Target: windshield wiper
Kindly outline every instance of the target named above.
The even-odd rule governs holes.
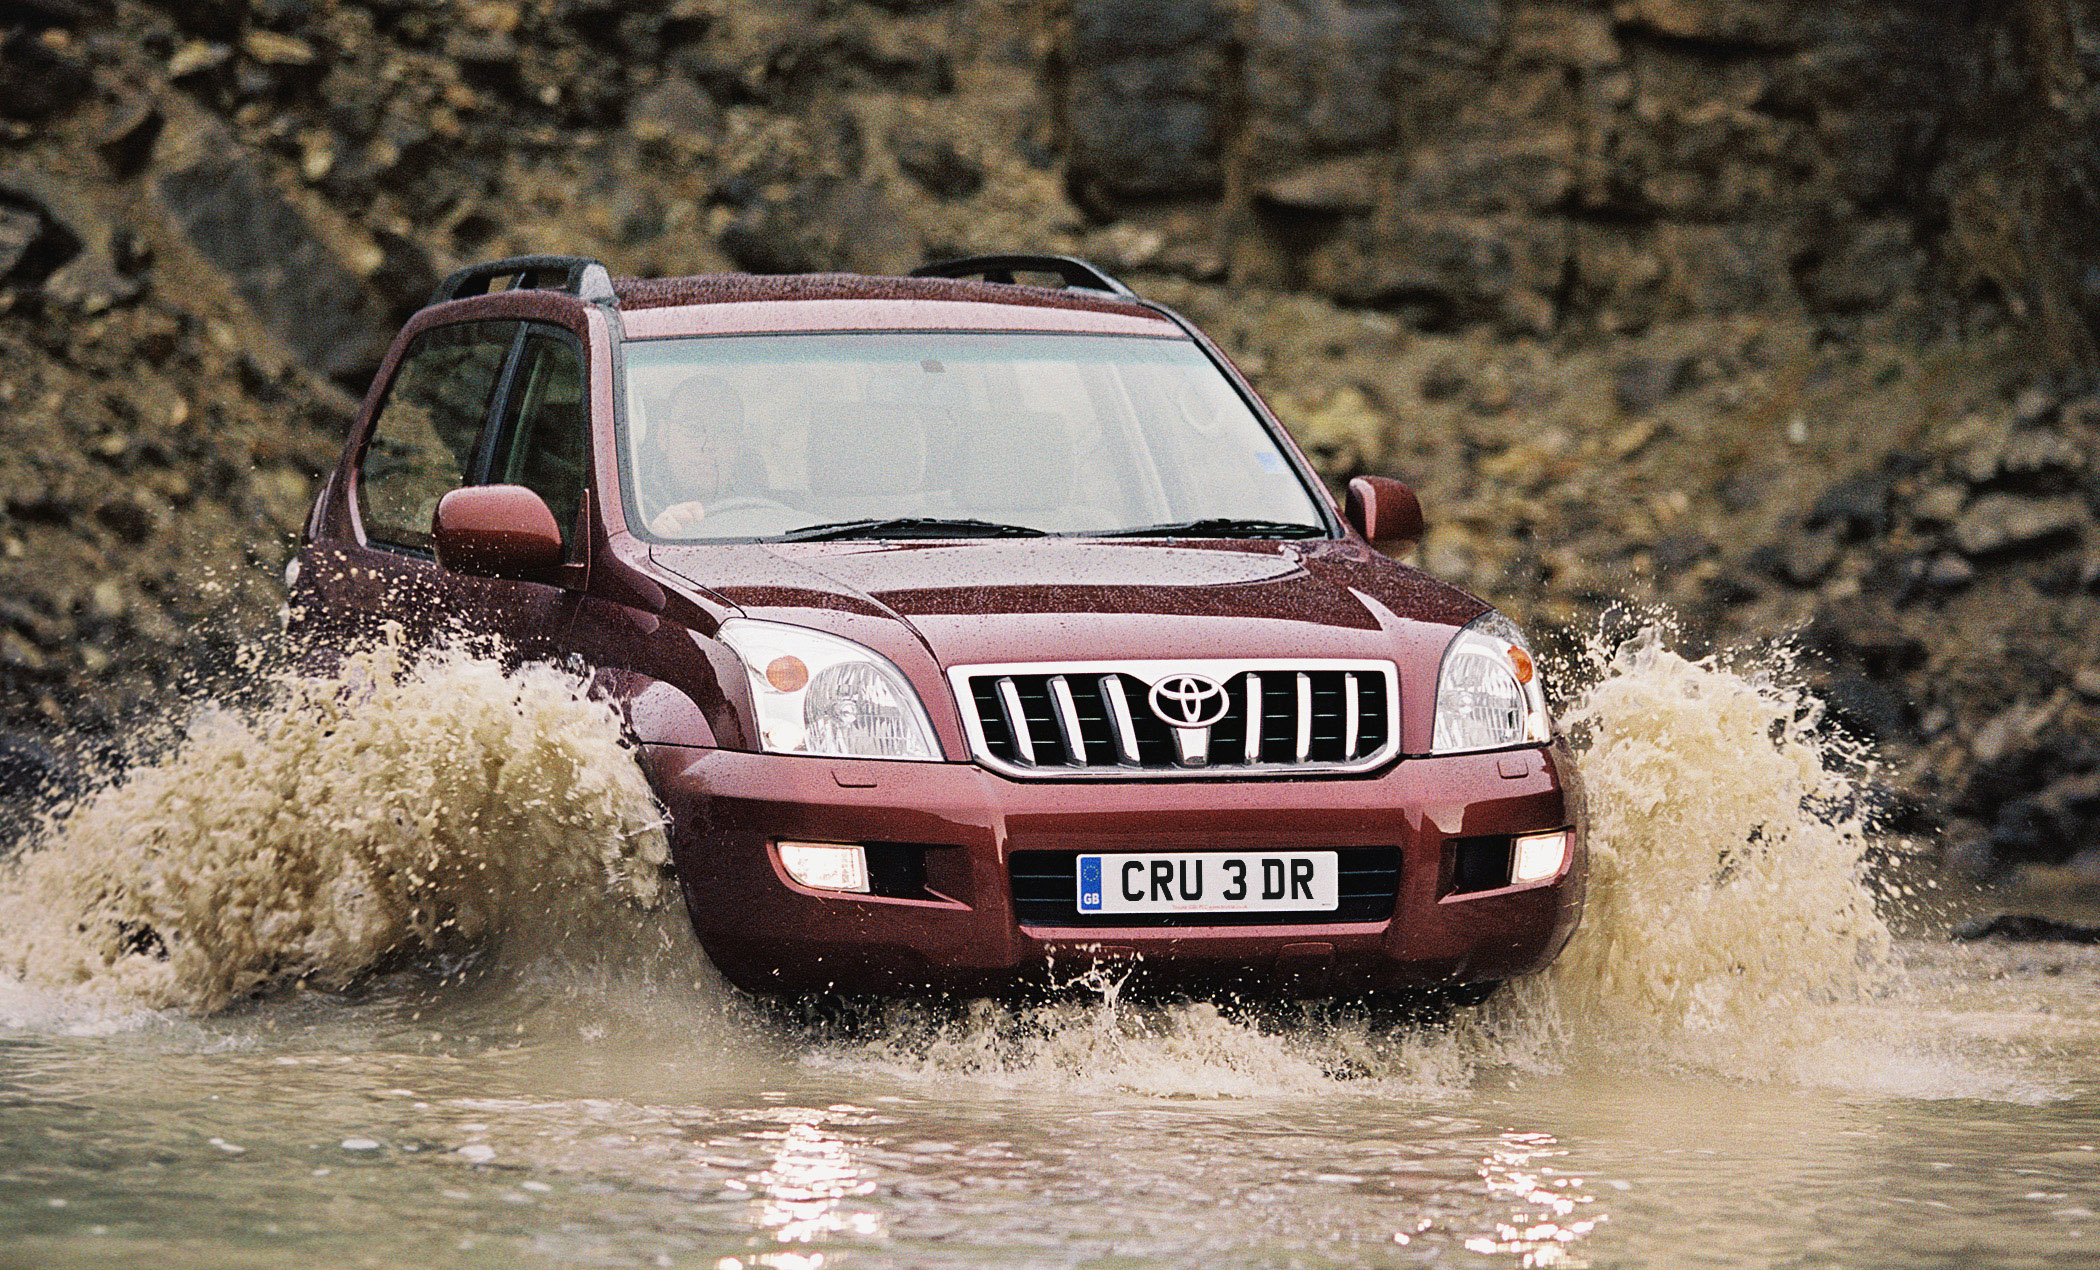
[[[860,519],[803,526],[772,537],[777,541],[823,541],[853,539],[908,538],[993,538],[1046,536],[1045,531],[1023,525],[1005,524],[972,518],[894,517]]]
[[[1090,532],[1087,536],[1116,538],[1122,537],[1295,538],[1327,537],[1328,531],[1319,526],[1254,518],[1214,517],[1116,530]]]

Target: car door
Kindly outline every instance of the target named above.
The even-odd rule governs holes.
[[[574,612],[582,546],[576,525],[583,500],[588,391],[580,345],[570,333],[551,325],[500,319],[447,324],[420,331],[403,353],[347,475],[348,531],[317,542],[302,556],[301,584],[294,597],[298,633],[339,648],[377,638],[394,621],[415,644],[455,638],[486,642],[510,659],[558,656],[558,636]],[[437,501],[454,488],[495,480],[526,484],[547,499],[562,526],[569,560],[559,577],[530,581],[472,576],[443,568],[436,560],[432,530]]]

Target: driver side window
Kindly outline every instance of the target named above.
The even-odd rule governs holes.
[[[433,548],[432,517],[442,494],[467,482],[475,466],[475,452],[502,371],[520,323],[507,321],[466,323],[434,328],[419,335],[401,360],[360,459],[357,489],[359,512],[368,541],[427,552]]]

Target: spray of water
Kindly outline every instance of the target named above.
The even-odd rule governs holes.
[[[61,808],[0,880],[0,972],[24,987],[107,1007],[215,1011],[292,980],[337,988],[408,954],[474,951],[495,941],[576,940],[661,901],[667,848],[653,798],[609,708],[590,699],[576,678],[542,665],[506,672],[498,663],[453,649],[410,660],[392,640],[355,653],[329,678],[278,676],[260,708],[203,710],[159,759],[135,766]]]
[[[1652,625],[1629,642],[1590,649],[1562,717],[1576,744],[1593,814],[1590,906],[1575,940],[1548,973],[1511,986],[1485,1009],[1456,1012],[1442,1028],[1398,1027],[1361,1011],[1300,1009],[1223,1013],[1208,1005],[1131,1006],[1105,983],[1092,1001],[1019,1009],[982,1005],[959,1019],[899,1011],[879,1037],[821,1052],[820,1061],[1006,1084],[1119,1088],[1162,1095],[1231,1096],[1354,1087],[1413,1097],[1465,1089],[1483,1068],[1556,1068],[1584,1058],[1701,1070],[1741,1079],[1779,1079],[1918,1092],[1975,1088],[1974,1075],[1917,1045],[1913,1027],[1879,1009],[1905,988],[1865,870],[1872,837],[1857,784],[1868,772],[1864,754],[1822,728],[1815,699],[1789,681],[1783,658],[1746,675],[1717,660],[1692,661],[1670,650],[1665,628]]]
[[[1849,1011],[1901,991],[1888,928],[1867,882],[1866,863],[1873,841],[1858,783],[1869,773],[1862,753],[1821,726],[1819,705],[1769,664],[1746,676],[1714,660],[1691,661],[1668,649],[1661,628],[1652,627],[1617,648],[1593,653],[1593,669],[1562,719],[1577,739],[1593,815],[1591,888],[1583,929],[1554,967],[1512,996],[1520,1006],[1580,1042],[1644,1058],[1697,1065],[1740,1077],[1815,1079],[1820,1066],[1861,1037],[1838,1024]]]
[[[333,678],[278,680],[262,708],[203,712],[176,747],[66,806],[0,880],[0,1010],[24,988],[115,1008],[221,1009],[290,981],[338,988],[418,952],[478,954],[513,971],[504,990],[535,1032],[600,1014],[635,985],[602,978],[605,966],[677,945],[687,959],[643,990],[692,995],[733,1013],[726,990],[699,966],[664,890],[665,841],[651,794],[613,715],[575,677],[541,665],[512,670],[453,649],[411,662],[385,643],[352,657]],[[1044,1005],[895,1006],[850,1028],[775,1029],[814,1066],[987,1086],[1231,1097],[1374,1088],[1404,1097],[1463,1092],[1484,1068],[1553,1068],[1601,1051],[1611,1060],[1853,1087],[1876,1082],[1910,1093],[1975,1083],[1915,1044],[1914,1017],[1893,1008],[1905,989],[1864,871],[1872,839],[1853,786],[1862,761],[1819,728],[1815,703],[1775,671],[1747,674],[1679,656],[1653,631],[1592,654],[1563,712],[1590,789],[1593,874],[1584,926],[1554,969],[1439,1027],[1408,1026],[1335,1006],[1242,1010],[1126,1002],[1114,978],[1095,975],[1081,995]],[[577,948],[596,949],[599,972],[575,968]]]

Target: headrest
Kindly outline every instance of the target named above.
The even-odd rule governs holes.
[[[923,488],[927,462],[926,432],[916,409],[907,406],[848,402],[819,402],[811,406],[808,451],[810,493],[825,497],[861,497],[917,493]]]
[[[1009,411],[975,414],[968,420],[957,487],[958,502],[973,510],[1006,513],[1048,510],[1071,503],[1075,481],[1073,444],[1065,417],[1053,412]]]

